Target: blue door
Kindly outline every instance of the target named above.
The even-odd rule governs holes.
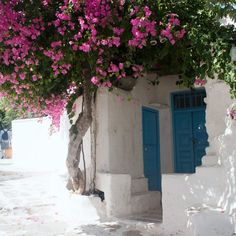
[[[173,122],[175,154],[175,171],[178,173],[194,173],[196,166],[202,165],[202,158],[205,154],[205,150],[208,145],[208,136],[206,131],[205,122],[205,106],[204,99],[206,95],[204,90],[198,91],[173,94],[172,96],[173,114]]]
[[[143,146],[144,168],[144,174],[145,176],[148,180],[148,187],[150,191],[161,191],[161,183],[160,162],[160,155],[159,134],[159,115],[158,111],[144,107],[142,110],[143,126]]]
[[[176,157],[176,172],[179,173],[193,173],[195,169],[194,164],[194,160],[193,155],[194,155],[192,138],[193,140],[192,127],[192,117],[191,112],[180,112],[176,114],[175,115],[174,123],[175,129],[176,141],[176,151],[175,149]]]

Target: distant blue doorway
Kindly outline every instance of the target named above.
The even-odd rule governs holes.
[[[206,131],[205,122],[205,112],[206,106],[204,100],[206,96],[205,90],[195,90],[193,91],[174,93],[172,95],[172,102],[173,122],[174,144],[175,170],[175,172],[180,173],[194,173],[196,166],[200,166],[202,163],[202,158],[205,154],[205,150],[208,145],[208,136]]]
[[[142,110],[143,132],[143,148],[144,170],[144,174],[145,176],[148,180],[148,187],[149,191],[161,191],[161,179],[160,156],[160,147],[159,136],[160,138],[159,129],[159,112],[155,110],[149,108],[143,107]]]

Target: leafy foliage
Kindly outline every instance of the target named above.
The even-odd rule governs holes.
[[[11,129],[11,122],[16,119],[24,117],[25,116],[16,110],[11,108],[10,108],[7,100],[5,99],[7,98],[2,98],[0,101],[0,129],[12,130]]]
[[[210,0],[208,4],[208,7],[212,8],[218,13],[218,17],[222,18],[223,17],[229,17],[234,20],[236,21],[236,0]]]
[[[62,1],[56,0],[12,0],[0,2],[0,79],[2,96],[8,96],[20,109],[42,115],[48,115],[52,117],[55,125],[59,124],[60,116],[66,106],[71,117],[74,113],[73,102],[83,91],[84,81],[91,80],[91,92],[100,87],[111,89],[116,82],[128,76],[139,77],[146,71],[154,70],[159,75],[170,73],[179,74],[179,84],[190,87],[195,81],[204,80],[207,76],[213,78],[217,75],[219,79],[226,81],[231,86],[232,94],[236,96],[236,85],[235,67],[229,55],[231,44],[230,39],[234,38],[235,30],[232,26],[222,26],[219,21],[220,16],[235,14],[234,7],[235,0],[231,0],[226,2],[213,0],[198,0],[158,1],[148,0],[144,1],[106,0],[66,0]]]

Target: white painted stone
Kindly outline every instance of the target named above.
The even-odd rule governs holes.
[[[137,193],[146,192],[148,191],[148,187],[147,178],[142,177],[140,178],[133,178],[131,182],[131,193],[133,194]]]
[[[205,155],[202,159],[202,166],[208,167],[213,166],[215,166],[219,164],[219,161],[217,156],[215,155]]]
[[[173,173],[173,160],[172,156],[173,150],[171,104],[171,97],[169,93],[183,90],[176,86],[177,76],[171,76],[160,78],[160,82],[159,86],[154,86],[149,84],[146,79],[154,79],[156,75],[147,75],[146,78],[142,78],[138,81],[136,87],[130,92],[116,89],[112,92],[102,89],[98,90],[96,107],[97,141],[96,149],[97,167],[97,172],[96,187],[100,190],[105,192],[107,215],[126,215],[131,213],[137,208],[138,212],[153,208],[152,205],[156,207],[160,204],[160,193],[147,193],[147,182],[142,180],[144,176],[143,163],[142,122],[142,106],[149,107],[159,111],[160,129],[160,147],[161,169],[162,173]],[[131,200],[131,193],[142,192],[139,196],[135,197]],[[165,105],[160,106],[156,106],[157,103]],[[116,201],[119,195],[120,202]],[[138,207],[131,207],[132,201],[134,206]],[[118,180],[120,176],[123,180]],[[110,192],[112,188],[114,193]],[[117,207],[119,202],[118,210]]]
[[[216,211],[204,210],[202,213],[200,210],[200,212],[193,215],[191,221],[193,226],[191,230],[191,235],[196,236],[233,236],[234,231],[234,227],[233,223],[229,217],[229,215],[222,212]]]
[[[171,99],[170,93],[173,92],[182,90],[176,84],[177,76],[161,77],[159,86],[149,85],[146,79],[154,79],[156,75],[148,75],[144,78],[141,78],[134,89],[130,92],[124,91],[116,88],[112,93],[104,89],[100,89],[97,96],[97,113],[96,117],[97,129],[97,144],[96,148],[97,160],[97,170],[100,172],[106,172],[120,174],[130,174],[134,178],[138,178],[143,177],[142,123],[142,106],[144,106],[159,110],[160,122],[160,135],[161,169],[162,173],[173,173],[173,160],[172,155],[173,151],[172,146],[173,141],[172,136]],[[156,106],[152,104],[165,104],[165,106]]]
[[[69,133],[70,123],[65,112],[61,120],[61,124],[60,129],[56,132],[50,134],[50,130],[51,120],[45,117],[41,118],[29,119],[14,120],[12,123],[12,137],[13,159],[13,163],[18,167],[27,171],[57,171],[61,173],[67,173],[66,164],[66,159],[68,147],[69,137]],[[91,181],[92,176],[90,172],[91,161],[90,130],[86,134],[83,144],[84,144],[84,153],[85,153],[87,188],[89,188],[89,184]],[[75,117],[78,116],[81,109],[82,101],[80,97],[76,102],[76,113]],[[80,167],[82,170],[84,169],[82,156],[81,158]]]
[[[161,207],[161,196],[160,192],[156,191],[151,191],[147,192],[137,193],[133,195],[131,195],[131,214],[135,214],[145,212],[157,210],[155,211],[159,211]]]
[[[220,198],[219,197],[225,189],[225,181],[222,181],[222,176],[224,173],[222,168],[210,167],[201,167],[196,169],[201,173],[191,174],[190,175],[184,174],[171,174],[162,176],[162,195],[163,217],[163,228],[164,226],[168,232],[174,232],[185,229],[187,233],[188,231],[187,227],[188,223],[188,217],[187,210],[192,207],[195,207],[202,204],[208,206],[218,206]]]
[[[160,147],[162,182],[163,223],[162,227],[166,233],[181,232],[181,236],[201,235],[201,229],[205,229],[204,220],[208,212],[199,213],[188,215],[191,209],[223,209],[225,213],[222,219],[222,225],[219,215],[213,215],[214,222],[209,223],[209,230],[215,228],[215,224],[222,228],[227,227],[235,216],[236,202],[235,147],[236,134],[235,121],[225,124],[227,109],[233,102],[230,98],[228,87],[223,83],[216,80],[208,81],[206,86],[207,98],[206,124],[209,137],[210,147],[206,149],[207,154],[204,158],[202,167],[197,168],[196,173],[191,175],[171,174],[173,170],[173,136],[172,132],[171,93],[176,91],[183,90],[175,86],[176,76],[160,78],[160,85],[156,87],[150,86],[144,78],[139,81],[132,92],[126,92],[118,89],[111,92],[102,89],[98,91],[96,109],[97,138],[96,151],[97,165],[96,188],[105,193],[105,200],[97,208],[100,213],[105,212],[107,216],[122,216],[146,210],[159,204],[160,198],[160,193],[151,193],[147,191],[147,183],[144,178],[143,167],[142,132],[142,106],[150,107],[159,111],[160,121]],[[25,161],[29,164],[28,168],[39,167],[40,163],[52,170],[56,166],[45,165],[50,160],[64,170],[65,166],[66,146],[68,142],[68,124],[55,136],[50,137],[46,135],[49,127],[47,121],[44,129],[35,119],[26,121],[14,121],[13,126],[13,157],[19,165]],[[88,169],[90,164],[90,147],[88,134],[86,152],[86,161]],[[156,106],[152,104],[165,104],[165,106]],[[22,139],[22,134],[27,138]],[[154,76],[148,75],[149,79]]]
[[[113,216],[117,216],[130,215],[131,213],[131,207],[130,209],[131,203],[131,176],[126,174],[117,174],[101,173],[97,173],[96,186],[99,190],[104,192],[105,194],[105,199],[104,203],[106,207],[106,214],[108,217]]]
[[[131,176],[126,174],[116,174],[102,173],[97,174],[96,184],[97,188],[105,193],[105,197],[104,206],[106,209],[106,214],[108,217],[113,216],[129,216],[138,213],[146,212],[150,210],[155,210],[160,211],[160,200],[161,202],[160,192],[154,192],[156,191],[150,192],[146,191],[142,192],[137,192],[132,194],[131,189],[131,182],[132,184]]]
[[[68,141],[67,134],[63,132],[58,132],[51,135],[49,130],[50,126],[50,120],[46,118],[39,119],[32,119],[16,120],[12,122],[12,136],[13,158],[14,163],[18,166],[25,169],[30,171],[39,170],[43,171],[54,170],[65,172],[65,161],[67,150],[67,145]]]
[[[227,115],[227,109],[234,101],[230,98],[229,89],[223,82],[215,80],[208,80],[206,87],[207,96],[206,101],[207,105],[206,114],[206,126],[209,137],[210,146],[207,150],[207,154],[203,159],[203,166],[196,168],[196,174],[188,175],[162,175],[162,185],[163,195],[162,199],[163,205],[163,226],[167,231],[174,232],[184,229],[183,235],[205,236],[230,235],[234,234],[236,201],[236,177],[235,173],[236,163],[236,154],[235,150],[236,130],[234,123]]]
[[[160,135],[161,169],[162,173],[169,173],[173,172],[172,145],[172,132],[171,105],[170,92],[181,90],[175,84],[177,78],[173,76],[160,78],[160,85],[156,87],[149,84],[145,77],[139,80],[136,87],[130,92],[123,91],[119,89],[115,89],[112,93],[102,89],[98,90],[96,109],[96,120],[97,128],[96,147],[97,173],[104,173],[97,175],[97,181],[96,188],[105,192],[106,201],[103,205],[108,208],[106,210],[107,215],[126,215],[131,213],[131,193],[136,193],[141,192],[145,195],[149,196],[147,189],[147,182],[144,178],[143,168],[142,119],[142,106],[150,107],[159,111],[160,119]],[[68,132],[70,125],[66,115],[63,118],[60,131],[50,136],[48,130],[50,122],[47,118],[43,118],[43,124],[38,123],[38,119],[22,120],[13,122],[13,159],[16,164],[29,170],[57,170],[62,172],[66,172],[65,162],[68,142]],[[91,160],[90,155],[90,132],[88,131],[84,140],[87,172],[87,188],[89,184],[91,176],[90,171]],[[76,101],[76,113],[74,120],[81,110],[81,97]],[[153,79],[155,75],[147,75],[148,79]],[[83,170],[83,163],[81,158],[80,166]],[[164,106],[153,106],[157,104],[164,104]],[[140,200],[140,205],[147,204]],[[152,197],[147,197],[148,200],[152,199]],[[148,204],[152,204],[151,200]]]

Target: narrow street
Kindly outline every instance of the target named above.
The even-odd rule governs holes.
[[[65,188],[65,177],[52,172],[38,173],[30,173],[17,169],[12,165],[0,162],[0,236],[72,236],[76,235],[87,236],[87,235],[96,236],[120,235],[125,236],[156,236],[154,224],[139,224],[135,222],[113,220],[113,221],[100,222],[95,211],[88,206],[87,197],[77,196],[69,193]],[[75,200],[83,206],[76,210],[76,205]]]
[[[57,201],[57,197],[53,191],[53,173],[29,173],[13,171],[11,167],[7,165],[6,166],[0,165],[0,176],[0,235],[2,236],[9,235],[13,236],[36,235],[76,235],[76,232],[66,232],[67,225],[61,218],[56,206]]]

